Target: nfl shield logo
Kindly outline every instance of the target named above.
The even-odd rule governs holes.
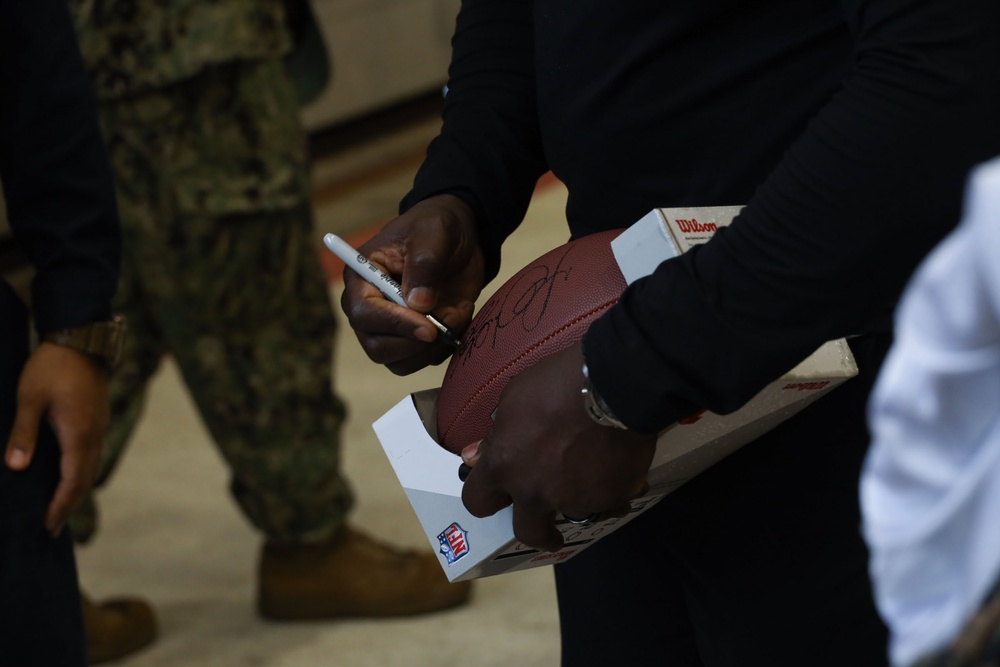
[[[440,551],[445,557],[450,565],[469,553],[469,547],[467,539],[467,532],[462,529],[458,523],[453,523],[437,536],[440,544]]]

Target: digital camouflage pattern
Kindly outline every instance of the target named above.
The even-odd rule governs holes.
[[[305,143],[295,93],[279,58],[227,62],[162,89],[100,103],[101,120],[117,181],[125,254],[116,308],[127,316],[129,329],[123,361],[114,374],[111,385],[113,421],[97,485],[106,481],[129,440],[140,414],[147,384],[165,354],[173,354],[202,418],[231,469],[233,495],[250,521],[272,539],[309,542],[329,536],[342,524],[353,503],[352,491],[340,473],[339,433],[346,409],[331,389],[335,320],[319,258],[309,205]],[[86,542],[96,529],[96,511],[92,499],[71,521],[77,540]],[[94,5],[140,5],[150,11],[166,12],[164,5],[242,6],[251,2],[98,2]],[[233,24],[223,23],[228,37]]]
[[[253,60],[279,57],[291,49],[291,36],[286,28],[284,0],[68,0],[74,17],[81,49],[99,99],[114,99],[158,89],[185,80],[214,65],[240,60]]]

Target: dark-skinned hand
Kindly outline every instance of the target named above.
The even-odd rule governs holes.
[[[61,532],[71,512],[79,506],[91,489],[98,470],[101,450],[109,423],[108,376],[86,354],[50,343],[41,343],[28,359],[19,381],[15,420],[8,438],[5,459],[7,466],[16,471],[26,470],[34,456],[40,424],[44,418],[51,422],[60,445],[60,479],[46,514],[45,527],[55,537]]]
[[[378,290],[352,271],[345,270],[341,306],[363,349],[372,360],[384,365],[397,375],[405,375],[445,360],[453,350],[445,343],[437,340],[438,330],[420,313],[432,313],[455,333],[464,332],[472,318],[475,301],[482,289],[485,279],[485,262],[477,236],[473,212],[462,200],[451,195],[438,195],[418,203],[405,213],[386,224],[373,238],[358,250],[399,282],[406,301],[414,310],[401,307],[386,299]]]
[[[493,429],[480,443],[472,444],[463,451],[463,461],[472,468],[464,484],[463,501],[469,512],[478,517],[487,517],[509,505],[513,505],[513,528],[516,539],[529,546],[553,552],[561,547],[564,539],[554,524],[558,513],[574,517],[597,515],[598,519],[627,513],[630,501],[647,492],[646,478],[655,449],[655,434],[644,434],[598,425],[587,414],[581,397],[583,349],[579,343],[566,350],[550,355],[511,379],[500,398]]]

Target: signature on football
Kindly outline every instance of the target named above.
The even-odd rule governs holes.
[[[466,344],[461,356],[463,363],[474,357],[476,350],[485,347],[496,349],[502,331],[511,327],[526,332],[533,330],[540,322],[544,316],[556,287],[565,284],[570,278],[572,267],[561,268],[571,249],[567,249],[558,259],[554,267],[543,265],[534,266],[520,274],[509,286],[501,298],[491,298],[473,320],[465,339]]]

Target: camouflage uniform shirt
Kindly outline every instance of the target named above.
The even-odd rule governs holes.
[[[100,100],[116,99],[157,89],[192,77],[209,66],[236,60],[252,60],[283,56],[291,49],[291,38],[286,27],[284,0],[68,0],[76,22],[82,52],[92,77],[96,94]]]

